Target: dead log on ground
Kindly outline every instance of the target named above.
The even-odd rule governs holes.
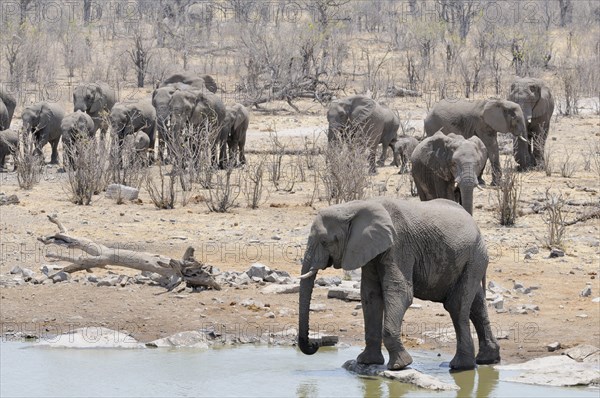
[[[68,273],[109,265],[119,266],[144,271],[156,273],[165,277],[170,281],[166,287],[171,290],[183,282],[190,287],[209,287],[216,290],[220,290],[220,286],[212,276],[212,267],[199,262],[193,258],[194,248],[188,247],[181,261],[166,256],[145,252],[140,252],[119,248],[108,247],[85,238],[71,236],[55,215],[49,215],[48,220],[58,226],[59,232],[53,235],[38,238],[38,240],[46,245],[52,244],[69,249],[78,249],[86,253],[79,256],[69,255],[70,250],[65,254],[60,252],[56,253],[47,253],[47,258],[73,263],[59,270]]]

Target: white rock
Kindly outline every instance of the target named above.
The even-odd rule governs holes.
[[[273,284],[265,287],[261,290],[261,294],[290,294],[297,293],[301,290],[299,284],[290,285],[290,284],[283,285],[277,284]]]
[[[592,292],[592,290],[590,286],[587,286],[581,291],[580,296],[585,297],[591,296]]]
[[[591,301],[595,303],[600,303],[600,297],[597,297],[591,300]]]
[[[361,301],[360,290],[353,288],[335,287],[328,290],[327,298],[335,298],[350,301]]]
[[[571,348],[565,351],[563,354],[576,361],[583,361],[589,356],[600,352],[600,348],[590,345],[586,344],[582,344]]]
[[[60,335],[53,337],[49,337],[37,344],[41,346],[56,348],[141,348],[144,346],[132,337],[121,332],[101,327],[86,327],[77,329],[70,333]]]
[[[149,347],[166,347],[189,348],[208,348],[208,342],[206,334],[196,331],[184,331],[165,338],[158,339],[146,344]]]
[[[121,198],[124,200],[136,200],[139,194],[139,190],[135,188],[119,184],[110,184],[106,189],[106,197],[110,199],[115,199]]]
[[[247,275],[251,278],[252,278],[256,277],[261,279],[262,280],[269,274],[270,270],[266,265],[259,263],[255,263],[250,266],[250,267],[246,272]]]

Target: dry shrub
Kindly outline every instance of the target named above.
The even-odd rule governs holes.
[[[561,192],[559,193],[551,192],[550,188],[547,188],[545,194],[544,211],[542,215],[542,219],[547,226],[546,244],[551,248],[553,247],[564,248],[564,243],[565,229],[563,208],[566,204]]]
[[[565,157],[560,165],[560,172],[562,177],[568,178],[572,178],[577,170],[578,166],[577,162],[572,155],[571,151],[566,151]]]
[[[260,205],[265,203],[268,196],[268,191],[264,185],[264,177],[267,161],[265,157],[260,157],[257,161],[245,166],[244,170],[243,193],[246,198],[248,207],[256,210]],[[265,189],[267,192],[267,197],[263,197]]]
[[[106,158],[108,154],[104,147],[104,141],[97,142],[93,137],[81,136],[71,145],[63,149],[69,152],[69,156],[72,160],[72,164],[63,164],[67,175],[67,183],[65,189],[71,196],[73,203],[80,205],[89,205],[94,194],[100,192],[104,184],[106,170],[104,166],[107,162]]]
[[[500,178],[496,193],[497,193],[497,201],[498,205],[497,214],[498,219],[501,225],[510,226],[514,224],[518,215],[518,202],[522,187],[522,177],[523,173],[518,173],[516,170],[515,164],[512,158],[506,157],[502,167],[502,177]]]
[[[225,169],[219,172],[215,175],[214,182],[208,189],[209,196],[205,202],[210,211],[224,213],[229,211],[232,207],[236,206],[236,201],[240,194],[241,190],[241,173],[234,166],[235,160],[225,163]]]
[[[358,134],[351,139],[339,136],[332,141],[325,152],[325,157],[327,161],[326,167],[321,176],[324,185],[329,204],[335,203],[336,204],[349,201],[363,199],[370,184],[369,161],[369,144],[368,140],[362,140]]]
[[[43,155],[36,154],[37,142],[34,134],[30,131],[24,131],[21,135],[20,147],[14,152],[14,162],[17,174],[17,180],[20,188],[28,190],[33,188],[35,184],[39,183],[44,169],[44,160]]]
[[[151,200],[157,209],[174,209],[177,197],[177,190],[176,186],[178,177],[175,173],[168,171],[166,166],[159,162],[158,163],[158,175],[156,179],[151,173],[146,174],[145,185]]]

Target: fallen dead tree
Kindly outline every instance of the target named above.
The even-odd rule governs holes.
[[[59,231],[53,235],[38,238],[38,240],[46,245],[56,245],[70,250],[66,253],[47,253],[47,257],[55,260],[66,261],[72,263],[59,271],[70,273],[109,265],[125,267],[141,271],[153,272],[163,276],[169,281],[165,286],[168,290],[172,290],[184,282],[190,287],[205,287],[220,290],[221,288],[212,275],[212,266],[206,265],[194,259],[194,251],[193,247],[188,247],[181,260],[175,259],[157,254],[136,251],[118,248],[111,248],[85,238],[71,236],[56,215],[49,215],[47,219],[58,227]],[[78,256],[71,255],[74,248],[86,253]]]

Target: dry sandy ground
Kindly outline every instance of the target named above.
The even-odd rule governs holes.
[[[559,118],[554,124],[548,144],[554,147],[556,170],[549,178],[542,171],[524,174],[520,206],[523,214],[514,227],[501,227],[495,218],[496,190],[488,188],[476,193],[475,218],[487,240],[491,259],[487,279],[509,290],[504,295],[504,313],[490,307],[490,317],[500,341],[503,359],[512,362],[547,354],[546,344],[558,341],[564,347],[585,343],[600,346],[600,304],[591,300],[600,293],[598,280],[600,245],[599,220],[593,219],[567,227],[564,257],[551,259],[545,246],[546,228],[542,215],[530,211],[533,205],[544,197],[545,188],[550,187],[575,203],[592,202],[598,204],[599,176],[593,160],[591,170],[583,171],[584,159],[599,141],[600,123],[596,115],[572,118]],[[36,237],[55,233],[55,227],[46,220],[47,214],[57,214],[72,234],[109,245],[120,245],[179,258],[189,245],[196,247],[197,258],[226,270],[244,271],[255,261],[297,276],[304,243],[312,220],[318,209],[327,205],[327,201],[316,201],[313,206],[306,206],[314,191],[309,177],[305,183],[297,181],[291,191],[277,190],[268,182],[269,196],[259,210],[248,209],[241,195],[239,206],[224,214],[210,213],[202,202],[170,210],[155,210],[145,190],[141,192],[141,203],[118,204],[102,195],[97,196],[91,206],[76,206],[70,202],[64,188],[64,174],[56,174],[56,167],[49,167],[43,180],[30,191],[19,190],[14,173],[1,174],[1,193],[18,195],[21,204],[0,207],[2,252],[0,270],[3,280],[12,280],[7,275],[13,266],[29,267],[38,273],[41,265],[49,263]],[[226,287],[221,291],[165,293],[159,286],[131,285],[123,287],[100,287],[87,283],[68,282],[46,285],[25,285],[0,287],[0,319],[4,331],[23,331],[41,335],[62,332],[81,326],[101,326],[130,332],[135,338],[146,341],[184,330],[213,327],[218,331],[236,334],[242,341],[259,333],[264,339],[268,334],[295,328],[297,324],[297,294],[263,295],[256,284],[239,288]],[[264,149],[268,144],[269,131],[281,131],[280,138],[287,146],[300,145],[304,139],[299,133],[315,130],[324,124],[324,111],[317,105],[305,103],[300,108],[310,110],[302,115],[282,112],[274,116],[254,112],[249,134],[249,149]],[[450,318],[439,303],[414,301],[422,307],[410,309],[406,314],[404,331],[408,347],[454,352],[454,341],[445,338],[452,330]],[[323,329],[339,336],[343,343],[361,345],[363,341],[362,314],[356,303],[327,298],[327,289],[315,289],[312,302],[326,305],[324,310],[312,313],[312,329]],[[410,196],[408,177],[387,165],[374,177],[369,195],[388,195],[414,201],[419,199]],[[558,166],[568,151],[579,166],[572,179],[561,177]],[[566,206],[566,219],[570,220],[595,208],[588,206]],[[424,107],[402,104],[396,108],[411,110],[411,118],[419,120],[425,113]],[[522,314],[509,310],[523,304],[536,304],[540,309]],[[513,290],[514,281],[538,288],[525,295]],[[130,270],[108,267],[94,272],[100,276],[110,272],[136,274]],[[250,298],[263,303],[265,308],[241,306],[241,302]],[[525,261],[525,248],[539,246],[539,253]],[[587,283],[591,283],[592,296],[579,296]],[[339,270],[327,270],[322,275],[344,277]],[[81,272],[72,276],[83,281],[87,273]],[[250,164],[260,155],[249,155]],[[268,312],[273,312],[274,318],[265,317]],[[288,155],[286,163],[295,161]]]

